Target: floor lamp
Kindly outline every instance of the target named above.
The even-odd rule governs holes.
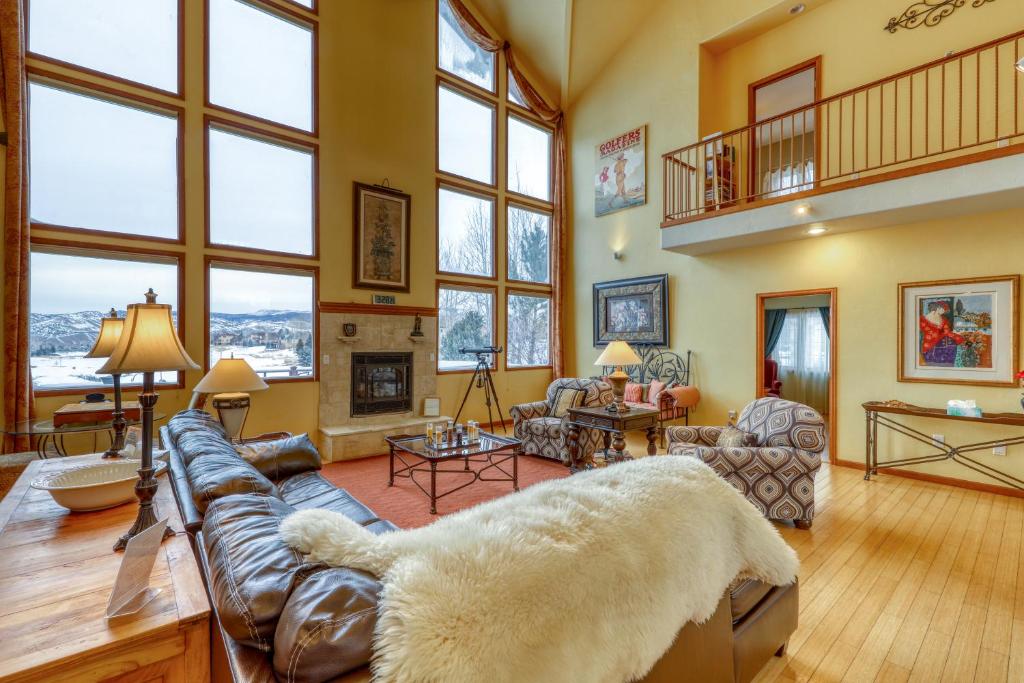
[[[115,347],[121,335],[125,320],[118,316],[116,309],[111,308],[109,316],[101,318],[101,324],[99,332],[93,346],[85,356],[87,358],[109,358]],[[113,458],[120,457],[120,452],[124,445],[127,422],[124,417],[122,404],[121,373],[113,373],[114,403],[114,410],[112,416],[112,428],[114,432],[110,447],[101,457],[106,458]]]
[[[130,539],[158,521],[152,504],[159,484],[153,471],[153,410],[158,398],[154,388],[154,372],[170,371],[198,370],[199,366],[189,357],[176,333],[170,305],[156,303],[157,294],[151,289],[145,294],[146,302],[128,305],[122,333],[108,359],[98,372],[102,374],[143,373],[143,389],[140,395],[142,436],[142,452],[139,476],[135,489],[139,502],[138,516],[133,526],[114,546],[115,551],[123,550]],[[165,532],[165,537],[175,534],[169,527]]]

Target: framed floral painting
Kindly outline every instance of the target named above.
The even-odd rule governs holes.
[[[899,309],[898,380],[902,382],[924,382],[997,386],[1016,386],[1019,352],[1019,305],[1020,275],[906,283],[899,284]]]
[[[364,184],[356,182],[354,186],[354,208],[353,287],[358,288],[408,292],[410,288],[409,278],[410,266],[410,216],[411,196],[385,186]]]

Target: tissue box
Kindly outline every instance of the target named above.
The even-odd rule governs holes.
[[[974,400],[948,400],[946,410],[948,416],[982,417],[982,412],[981,408],[977,406]]]

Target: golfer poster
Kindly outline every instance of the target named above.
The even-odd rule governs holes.
[[[646,124],[610,139],[597,146],[596,151],[595,182],[595,215],[599,217],[619,210],[642,205],[646,203]]]

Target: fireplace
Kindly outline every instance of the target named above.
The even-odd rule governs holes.
[[[412,410],[413,382],[413,353],[393,353],[380,352],[376,353],[352,353],[351,416],[365,416],[408,411]]]

